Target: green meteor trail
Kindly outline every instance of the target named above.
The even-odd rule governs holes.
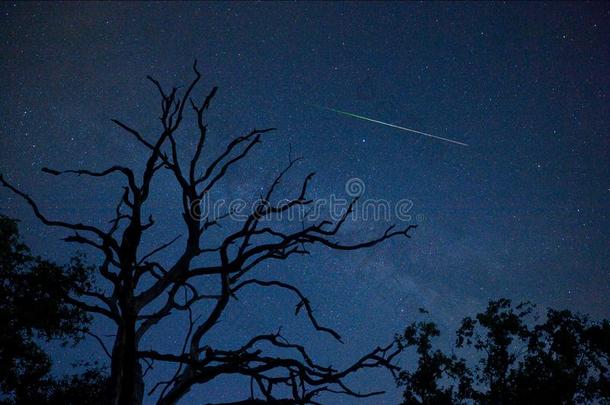
[[[469,146],[465,143],[454,140],[430,134],[412,129],[407,128],[384,122],[366,117],[351,113],[327,107],[316,105],[312,105],[312,106],[344,115],[371,122],[410,132],[422,135],[436,139],[456,144],[463,146]]]

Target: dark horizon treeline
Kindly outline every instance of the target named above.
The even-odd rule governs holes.
[[[548,310],[542,322],[534,316],[532,303],[514,305],[507,298],[490,302],[485,311],[463,320],[450,355],[434,347],[434,338],[441,334],[434,322],[415,322],[407,326],[404,332],[395,338],[401,351],[414,350],[418,359],[417,364],[408,364],[396,375],[397,386],[404,391],[402,405],[424,404],[447,405],[466,403],[487,404],[545,404],[610,403],[610,384],[608,366],[610,355],[610,321],[596,322],[567,310]],[[0,215],[0,318],[4,327],[0,339],[0,405],[49,404],[105,404],[110,390],[107,369],[97,364],[80,364],[80,372],[58,378],[51,376],[52,360],[40,345],[39,341],[59,341],[65,345],[77,343],[89,333],[90,316],[70,304],[70,293],[75,294],[84,286],[91,287],[91,268],[87,267],[81,258],[75,258],[69,265],[61,266],[33,255],[20,238],[16,220]],[[469,354],[468,358],[458,356],[459,351]]]
[[[515,305],[508,299],[491,300],[484,312],[463,319],[457,332],[454,345],[448,354],[434,347],[433,339],[441,334],[434,322],[413,322],[397,340],[403,349],[415,349],[419,362],[401,371],[397,381],[398,385],[404,388],[403,405],[429,404],[448,405],[468,403],[485,404],[565,404],[610,403],[610,377],[609,370],[610,348],[610,321],[593,322],[588,317],[565,310],[548,309],[542,320],[536,316],[533,304],[526,302]]]

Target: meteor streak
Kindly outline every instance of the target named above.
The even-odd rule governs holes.
[[[315,107],[340,114],[371,122],[414,133],[422,135],[447,142],[457,144],[463,146],[468,146],[467,144],[462,142],[434,135],[416,130],[407,128],[392,124],[366,117],[343,111],[323,106],[313,105]]]

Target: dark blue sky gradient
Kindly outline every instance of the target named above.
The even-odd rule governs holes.
[[[36,198],[50,217],[79,220],[101,225],[112,218],[122,179],[53,178],[40,172],[41,167],[101,169],[118,162],[142,169],[144,150],[109,121],[117,117],[146,133],[158,133],[158,97],[145,78],[148,73],[168,86],[189,83],[193,58],[197,58],[204,78],[199,97],[215,84],[220,88],[209,115],[210,145],[206,159],[234,137],[256,127],[277,127],[279,132],[266,140],[222,185],[217,197],[255,199],[286,163],[289,149],[305,158],[282,188],[287,197],[296,192],[305,173],[316,170],[311,197],[345,196],[344,183],[358,176],[366,184],[366,197],[396,201],[405,198],[413,200],[412,214],[420,225],[411,240],[397,239],[371,250],[343,254],[316,248],[311,257],[279,263],[260,270],[297,283],[312,299],[321,322],[334,326],[344,336],[345,346],[313,332],[303,317],[293,318],[294,298],[280,292],[251,290],[230,307],[210,342],[236,346],[253,333],[283,329],[292,340],[307,342],[319,358],[342,366],[370,348],[386,342],[416,316],[416,307],[425,306],[444,329],[496,298],[528,299],[540,305],[574,309],[599,317],[610,316],[610,148],[608,132],[610,69],[609,7],[602,3],[337,3],[116,3],[0,4],[0,173]],[[65,233],[40,225],[23,202],[1,189],[1,212],[22,219],[23,236],[36,252],[63,263],[75,250],[59,240]],[[158,179],[151,210],[159,222],[147,246],[166,242],[181,232],[176,187],[167,175]],[[306,104],[323,105],[468,143],[465,148],[313,108]],[[184,318],[177,317],[162,324],[146,345],[174,352],[184,332]],[[216,400],[236,400],[249,384],[228,378],[193,393],[184,403],[197,403],[199,393]],[[388,395],[365,403],[396,403],[399,394],[386,374],[373,372],[354,381],[364,388],[387,388]],[[346,226],[343,241],[361,240],[383,230],[388,224],[369,221]],[[58,355],[59,369],[75,360],[103,355],[93,342],[87,342],[69,353]],[[181,143],[192,146],[195,122],[189,115]],[[157,366],[150,378],[161,378],[168,370]],[[352,403],[351,399],[336,399],[331,403]]]

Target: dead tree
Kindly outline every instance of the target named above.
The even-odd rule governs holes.
[[[206,114],[217,91],[215,86],[199,105],[191,96],[201,77],[195,62],[193,66],[195,77],[180,98],[177,87],[167,92],[156,79],[149,77],[161,96],[160,134],[153,140],[119,120],[112,121],[127,134],[135,138],[147,155],[147,161],[140,175],[132,168],[115,165],[103,171],[42,169],[46,174],[59,175],[67,173],[95,177],[122,175],[127,183],[107,231],[91,225],[49,219],[30,196],[0,177],[1,183],[25,200],[44,224],[64,228],[71,232],[65,241],[85,245],[102,253],[104,260],[99,266],[99,275],[111,284],[111,291],[82,290],[80,296],[72,299],[73,304],[95,315],[105,317],[116,326],[116,336],[110,354],[111,403],[125,405],[141,404],[144,396],[143,364],[166,362],[175,364],[176,372],[170,380],[158,383],[148,391],[160,390],[158,404],[174,404],[196,384],[204,384],[220,376],[231,374],[244,376],[251,381],[251,396],[240,403],[275,403],[298,404],[316,403],[316,396],[321,393],[339,393],[357,397],[374,395],[380,392],[360,393],[345,385],[345,377],[360,370],[377,367],[386,368],[392,373],[398,369],[392,362],[399,350],[393,345],[378,347],[344,369],[322,366],[315,362],[302,345],[288,342],[279,332],[256,336],[232,350],[212,348],[206,341],[207,334],[215,326],[230,303],[245,288],[283,289],[297,298],[296,313],[304,312],[313,328],[341,342],[341,337],[334,329],[319,325],[309,300],[296,286],[275,279],[267,280],[252,276],[254,270],[264,262],[308,254],[311,245],[318,244],[334,250],[355,250],[372,247],[392,237],[408,236],[414,225],[398,231],[391,227],[382,235],[354,244],[344,244],[335,239],[353,208],[354,200],[340,220],[305,223],[295,232],[280,231],[260,221],[267,215],[285,212],[296,207],[305,207],[313,202],[305,196],[314,172],[306,176],[296,196],[280,204],[271,203],[277,186],[296,160],[292,160],[270,185],[263,200],[236,231],[224,236],[220,243],[206,239],[206,232],[228,216],[204,218],[192,209],[211,190],[274,129],[256,129],[236,138],[205,168],[200,167],[207,136]],[[169,170],[181,190],[182,203],[181,210],[186,236],[180,255],[171,263],[161,263],[153,259],[154,255],[176,241],[168,242],[147,253],[141,251],[142,241],[156,222],[146,214],[146,203],[150,200],[152,179],[162,170]],[[191,321],[183,349],[179,354],[140,349],[141,339],[160,321],[177,311],[185,311]],[[198,128],[198,140],[189,162],[179,160],[177,135],[186,110],[192,109]],[[201,255],[212,255],[216,261],[214,265],[199,267],[192,264]],[[207,300],[213,304],[209,313],[193,315],[196,304]],[[286,353],[284,357],[267,356],[262,348],[269,345]],[[219,290],[214,293],[203,292],[204,279],[216,282]]]

